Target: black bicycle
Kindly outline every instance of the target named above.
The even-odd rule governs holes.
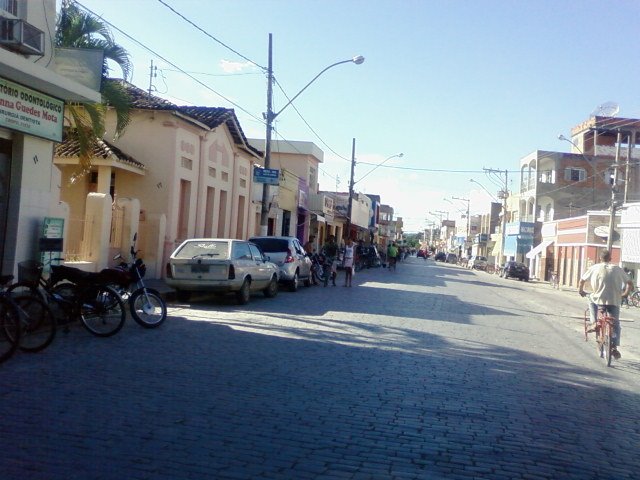
[[[11,292],[13,299],[17,295],[29,294],[37,298],[44,299],[53,312],[59,324],[64,325],[67,332],[70,323],[79,319],[85,328],[92,334],[102,337],[109,337],[120,331],[125,323],[126,315],[124,304],[117,292],[110,287],[97,283],[99,274],[82,271],[72,267],[52,265],[50,277],[46,279],[42,276],[43,264],[36,261],[25,261],[18,264],[19,281],[9,287],[6,291]]]
[[[0,362],[10,357],[18,348],[25,352],[38,352],[50,345],[55,336],[57,328],[53,313],[45,302],[31,294],[21,295],[13,295],[8,292],[8,284],[14,279],[13,275],[1,275],[0,280]]]

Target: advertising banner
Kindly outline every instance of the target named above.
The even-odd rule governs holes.
[[[62,142],[64,106],[64,101],[49,96],[0,77],[0,126],[57,142]]]

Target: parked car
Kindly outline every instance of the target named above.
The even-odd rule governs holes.
[[[445,262],[446,260],[447,254],[444,252],[439,252],[434,256],[434,260],[437,261]]]
[[[427,251],[423,249],[419,249],[421,250],[418,250],[417,255],[418,258],[424,258],[428,257]]]
[[[504,278],[509,278],[511,277],[521,279],[519,280],[529,281],[529,268],[524,264],[519,262],[513,261],[508,261],[504,266],[501,275]]]
[[[193,292],[234,293],[239,304],[249,303],[251,293],[261,291],[268,297],[276,297],[278,290],[278,267],[267,258],[257,245],[244,240],[202,238],[185,240],[171,255],[168,262],[166,283],[176,289],[178,300],[187,301]]]
[[[253,237],[248,240],[258,245],[261,249],[269,258],[269,260],[277,265],[279,269],[279,281],[288,285],[290,290],[296,292],[299,286],[299,282],[303,281],[305,286],[310,286],[311,282],[311,269],[312,261],[307,255],[299,241],[296,237],[280,236],[271,236],[269,237]]]
[[[446,253],[446,258],[445,262],[448,263],[456,264],[458,259],[457,255],[452,253],[448,253],[447,255]]]
[[[471,269],[484,270],[482,271],[486,270],[487,266],[487,258],[484,256],[478,255],[474,255],[476,256],[472,256],[468,263],[468,267]]]

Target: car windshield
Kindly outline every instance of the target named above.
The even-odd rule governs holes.
[[[476,260],[482,261],[486,261],[487,260],[486,257],[482,256],[478,256],[477,255]]]
[[[201,257],[226,258],[228,257],[229,243],[225,241],[217,241],[199,240],[197,241],[190,241],[185,243],[174,255],[175,258],[187,258],[189,259]]]
[[[267,253],[282,252],[286,252],[288,249],[288,241],[284,239],[270,238],[251,238],[249,241],[256,244],[261,248],[263,252]]]

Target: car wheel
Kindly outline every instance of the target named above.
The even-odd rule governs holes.
[[[528,276],[527,278],[526,276],[524,279],[525,282],[528,282],[529,280]]]
[[[182,302],[186,302],[190,300],[191,296],[191,292],[190,291],[182,290],[177,290],[176,292],[176,296],[178,300]]]
[[[299,284],[299,279],[298,272],[296,271],[292,280],[291,280],[289,285],[290,291],[295,292],[298,290]]]
[[[250,281],[247,279],[245,279],[240,289],[236,294],[236,298],[239,305],[245,305],[249,302],[250,298]]]
[[[276,276],[273,276],[267,287],[263,290],[264,295],[268,298],[272,298],[276,296],[278,292],[278,284]]]

